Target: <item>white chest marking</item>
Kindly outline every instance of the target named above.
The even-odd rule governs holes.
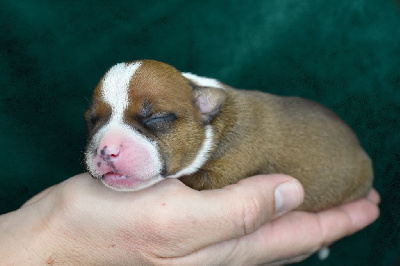
[[[175,174],[173,175],[167,176],[167,178],[177,178],[195,173],[206,161],[208,159],[210,150],[211,150],[213,141],[213,130],[211,125],[207,125],[205,128],[205,138],[201,147],[196,156],[190,165],[179,171]]]
[[[120,63],[114,66],[109,70],[104,78],[102,86],[102,97],[105,102],[110,105],[112,111],[112,115],[111,120],[122,122],[123,115],[124,111],[128,106],[129,102],[128,94],[130,81],[136,71],[140,66],[142,62],[138,62],[133,64],[127,65],[124,63]]]

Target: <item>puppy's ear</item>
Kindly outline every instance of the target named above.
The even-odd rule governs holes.
[[[211,121],[214,116],[220,111],[226,99],[226,94],[224,90],[216,88],[210,87],[198,87],[193,90],[194,99],[197,106],[201,115],[202,121],[207,123]]]
[[[217,80],[208,78],[200,77],[190,73],[183,73],[183,76],[187,78],[191,87],[193,91],[193,98],[196,105],[201,115],[202,121],[206,123],[210,122],[215,115],[220,111],[226,99],[226,92],[222,85]]]

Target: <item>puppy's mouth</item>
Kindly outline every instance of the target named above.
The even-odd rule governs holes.
[[[108,181],[113,181],[117,180],[126,179],[129,177],[125,175],[120,173],[114,172],[109,172],[107,173],[102,176],[103,180]]]
[[[143,180],[136,178],[130,177],[126,175],[120,173],[112,172],[108,172],[102,176],[102,182],[106,185],[112,188],[119,190],[123,190],[127,188],[130,188],[138,186]]]
[[[102,183],[108,187],[118,191],[133,191],[143,189],[161,181],[163,177],[159,175],[151,178],[145,179],[136,177],[129,175],[123,174],[116,172],[109,172],[101,176]]]

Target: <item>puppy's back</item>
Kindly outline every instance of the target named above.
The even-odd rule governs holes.
[[[265,163],[258,173],[282,173],[290,175],[298,179],[303,185],[306,193],[305,200],[300,209],[316,211],[361,197],[367,194],[372,185],[373,173],[371,160],[361,146],[354,132],[333,112],[319,104],[312,101],[296,97],[282,97],[264,93],[232,90],[232,93],[240,103],[242,120],[241,124],[248,128],[252,133],[251,139],[260,139],[253,144],[244,148],[255,150],[258,156],[262,156]],[[245,119],[251,115],[254,119]]]

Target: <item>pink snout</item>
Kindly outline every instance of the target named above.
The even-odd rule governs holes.
[[[104,183],[111,187],[118,189],[128,190],[143,186],[150,182],[151,183],[160,178],[161,166],[156,146],[148,140],[134,132],[123,130],[109,130],[102,137],[97,146],[96,155],[92,157],[92,163],[97,173],[101,176]]]

